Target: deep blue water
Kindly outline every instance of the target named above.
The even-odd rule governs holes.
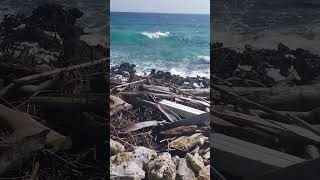
[[[149,73],[152,68],[168,71],[174,74],[178,74],[184,76],[209,76],[209,65],[210,57],[209,53],[210,33],[210,15],[178,14],[143,13],[142,13],[111,12],[110,21],[110,38],[111,60],[111,64],[119,64],[123,62],[136,63],[138,71]]]

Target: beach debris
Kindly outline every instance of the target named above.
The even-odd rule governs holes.
[[[205,139],[201,133],[197,133],[190,136],[182,136],[169,143],[169,147],[179,150],[184,151],[189,151],[193,148],[198,145],[200,146],[204,144]]]
[[[157,156],[157,152],[155,150],[149,149],[145,147],[141,146],[137,146],[139,147],[135,147],[134,152],[135,157],[134,161],[141,167],[142,167],[142,168],[146,166],[149,161],[153,159]]]
[[[109,59],[108,49],[100,45],[92,46],[81,40],[80,36],[84,34],[83,28],[79,27],[76,21],[84,14],[76,8],[66,9],[61,5],[46,3],[34,8],[30,14],[24,15],[20,14],[6,15],[0,23],[0,106],[0,177],[11,179],[19,178],[24,179],[89,179],[97,176],[97,173],[105,173],[106,166],[101,162],[106,156],[104,146],[106,130],[108,125],[106,109],[108,96],[104,93],[107,88],[106,73],[107,68],[106,63]],[[113,153],[119,153],[125,150],[116,144]]]
[[[134,178],[144,179],[145,177],[145,171],[139,166],[134,162],[132,161],[128,161],[130,162],[124,162],[118,165],[114,165],[111,161],[110,166],[110,177],[114,179],[121,178],[119,177],[123,178],[125,175],[125,177]]]
[[[181,180],[197,180],[197,179],[194,172],[193,171],[190,166],[187,162],[187,160],[183,158],[181,158],[180,157],[178,166],[177,171],[177,178]]]
[[[319,131],[317,119],[319,106],[317,96],[318,83],[316,77],[320,77],[319,64],[320,56],[303,49],[292,50],[280,42],[277,49],[261,49],[248,46],[241,52],[225,47],[220,43],[213,43],[212,48],[214,72],[211,77],[215,81],[210,85],[212,106],[210,108],[211,139],[211,147],[215,160],[212,169],[214,169],[214,177],[225,179],[229,177],[237,177],[241,179],[249,179],[257,177],[263,177],[268,171],[277,172],[301,164],[310,159],[315,159],[319,157]],[[193,156],[187,155],[188,159],[193,159],[193,162],[197,162]],[[233,164],[247,164],[245,168]],[[209,157],[210,154],[205,153],[201,157]]]
[[[170,73],[154,70],[148,75],[140,76],[135,74],[134,65],[125,63],[111,67],[111,86],[110,90],[111,110],[110,116],[111,136],[112,139],[119,142],[124,145],[126,154],[128,155],[127,161],[122,160],[120,163],[124,163],[133,162],[145,171],[145,179],[162,179],[173,180],[193,178],[198,179],[199,170],[195,170],[186,158],[186,154],[194,150],[201,151],[199,156],[203,156],[203,163],[209,164],[210,156],[204,152],[210,151],[208,140],[209,115],[208,110],[210,106],[209,93],[209,79],[198,77],[186,78],[174,75]],[[117,106],[112,104],[121,104],[120,112],[112,111]],[[180,174],[178,173],[180,159],[189,165],[182,164],[180,168]],[[110,161],[114,166],[118,166],[119,162],[115,161]],[[120,178],[125,176],[120,173],[113,178]],[[116,78],[120,76],[126,77],[125,81]],[[129,104],[131,108],[124,108],[123,104]],[[112,157],[113,160],[120,159],[117,155]],[[196,83],[199,88],[195,89],[194,83]],[[189,172],[183,172],[187,167]],[[136,178],[132,173],[130,178]],[[188,174],[194,174],[190,177]]]
[[[170,153],[165,152],[160,154],[159,155],[159,156],[153,160],[149,162],[147,166],[148,172],[148,177],[149,179],[160,180],[160,179],[165,180],[174,180],[176,177],[177,170],[176,169],[177,164],[174,161]]]
[[[125,150],[124,146],[120,143],[111,139],[110,140],[110,151],[111,155],[118,155],[116,154],[121,153],[125,151]]]
[[[206,166],[200,170],[198,176],[198,180],[209,180],[210,178],[210,165],[208,165]]]
[[[198,173],[199,173],[199,171],[205,167],[204,165],[203,158],[197,153],[196,152],[193,156],[191,153],[187,153],[186,158],[186,159],[191,165],[194,170]]]

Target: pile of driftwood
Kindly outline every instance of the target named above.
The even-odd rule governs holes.
[[[184,78],[160,71],[153,70],[150,74],[143,77],[135,75],[134,66],[126,63],[111,68],[110,110],[111,124],[111,141],[110,145],[111,151],[111,157],[110,161],[111,167],[110,172],[113,179],[129,177],[131,178],[157,180],[164,179],[170,180],[179,179],[210,179],[210,168],[209,125],[209,110],[210,106],[209,97],[209,89],[202,84],[209,84],[207,79],[198,77],[196,78]],[[203,86],[203,88],[194,88],[194,86]]]
[[[46,4],[35,9],[30,16],[10,15],[5,17],[1,25],[0,32],[1,36],[0,43],[0,156],[0,177],[11,179],[88,179],[106,176],[105,156],[105,145],[107,129],[106,99],[105,90],[107,89],[106,74],[108,58],[106,49],[100,46],[90,46],[79,39],[81,28],[75,26],[75,20],[83,15],[78,9],[65,10],[62,6],[51,4]]]
[[[215,59],[214,68],[219,69],[216,74],[212,76],[211,93],[211,123],[212,133],[210,138],[213,155],[214,176],[220,179],[259,179],[265,176],[271,179],[286,179],[285,173],[273,173],[301,163],[319,158],[320,129],[319,124],[320,115],[319,86],[316,78],[320,75],[317,68],[320,63],[318,56],[302,49],[292,50],[279,43],[278,50],[259,50],[250,48],[241,53],[221,46],[213,49],[212,55]],[[267,72],[269,67],[279,71],[282,78],[277,80]],[[299,168],[289,168],[286,173],[294,175]],[[224,68],[228,74],[221,75]],[[303,72],[302,69],[308,69],[310,72]],[[241,58],[235,62],[235,57]],[[244,70],[244,66],[251,67]],[[225,67],[231,64],[235,65]]]

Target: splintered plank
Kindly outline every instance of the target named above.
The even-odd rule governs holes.
[[[283,168],[299,163],[303,162],[306,160],[301,158],[277,151],[268,148],[244,141],[218,133],[213,133],[210,138],[211,146],[213,149],[213,159],[214,167],[222,170],[232,174],[238,176],[246,178],[261,175],[269,171],[275,170]]]
[[[231,111],[226,109],[221,112],[220,112],[216,110],[212,109],[211,112],[213,115],[218,117],[229,121],[234,124],[238,125],[242,125],[254,127],[259,127],[263,129],[272,133],[276,133],[279,136],[285,136],[298,138],[303,140],[306,141],[318,144],[320,143],[320,136],[309,130],[299,126],[295,125],[287,124],[271,120],[266,120],[261,118],[257,116],[253,116]]]
[[[191,117],[195,115],[199,115],[207,112],[203,111],[190,107],[180,104],[167,100],[161,100],[159,103],[163,105],[167,108],[174,112],[178,115],[185,118]]]

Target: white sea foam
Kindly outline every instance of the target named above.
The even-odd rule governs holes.
[[[197,55],[197,59],[202,62],[209,63],[210,63],[210,56],[199,55],[198,57]]]
[[[158,39],[162,37],[168,37],[170,34],[170,32],[163,32],[157,31],[159,32],[142,32],[141,34],[146,36],[151,39]]]

